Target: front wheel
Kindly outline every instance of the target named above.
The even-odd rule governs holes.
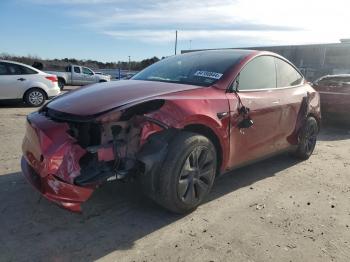
[[[310,157],[314,150],[316,144],[318,132],[319,130],[318,124],[315,118],[313,117],[308,117],[306,121],[305,120],[305,124],[302,128],[299,135],[299,143],[297,149],[294,153],[295,156],[300,159],[306,160]]]
[[[215,147],[209,139],[201,135],[188,132],[181,132],[174,139],[169,146],[169,151],[158,175],[159,187],[159,194],[153,198],[161,205],[167,209],[176,213],[186,213],[192,211],[201,203],[211,190],[214,181],[217,165],[217,156]]]

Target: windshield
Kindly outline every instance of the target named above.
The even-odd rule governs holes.
[[[212,51],[196,52],[170,57],[160,61],[148,67],[133,77],[132,80],[139,80],[156,81],[203,86],[210,86],[220,79],[228,69],[235,65],[244,57],[244,53],[240,52],[236,52],[231,50],[232,51]]]

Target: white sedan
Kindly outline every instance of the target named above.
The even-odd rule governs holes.
[[[43,72],[30,66],[20,63],[4,60],[0,60],[0,100],[18,100],[23,101],[30,106],[37,107],[42,105],[46,99],[52,98],[60,93],[57,76]]]

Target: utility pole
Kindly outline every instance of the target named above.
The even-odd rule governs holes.
[[[175,43],[175,56],[177,53],[177,42],[178,36],[178,32],[176,29]]]
[[[131,63],[130,56],[127,57],[129,58],[128,71],[130,72],[131,67]]]
[[[120,81],[121,77],[121,72],[120,61],[118,61],[118,78]]]

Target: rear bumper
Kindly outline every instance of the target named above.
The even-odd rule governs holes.
[[[55,88],[48,88],[47,91],[46,91],[49,98],[52,98],[60,94],[61,91],[59,87],[57,86],[53,87]]]
[[[56,178],[52,175],[48,175],[43,177],[36,173],[32,167],[28,163],[24,157],[22,157],[21,162],[22,173],[30,184],[36,189],[47,199],[59,205],[60,206],[73,212],[81,212],[81,204],[86,201],[92,194],[94,190],[91,188],[81,187],[66,183]]]

